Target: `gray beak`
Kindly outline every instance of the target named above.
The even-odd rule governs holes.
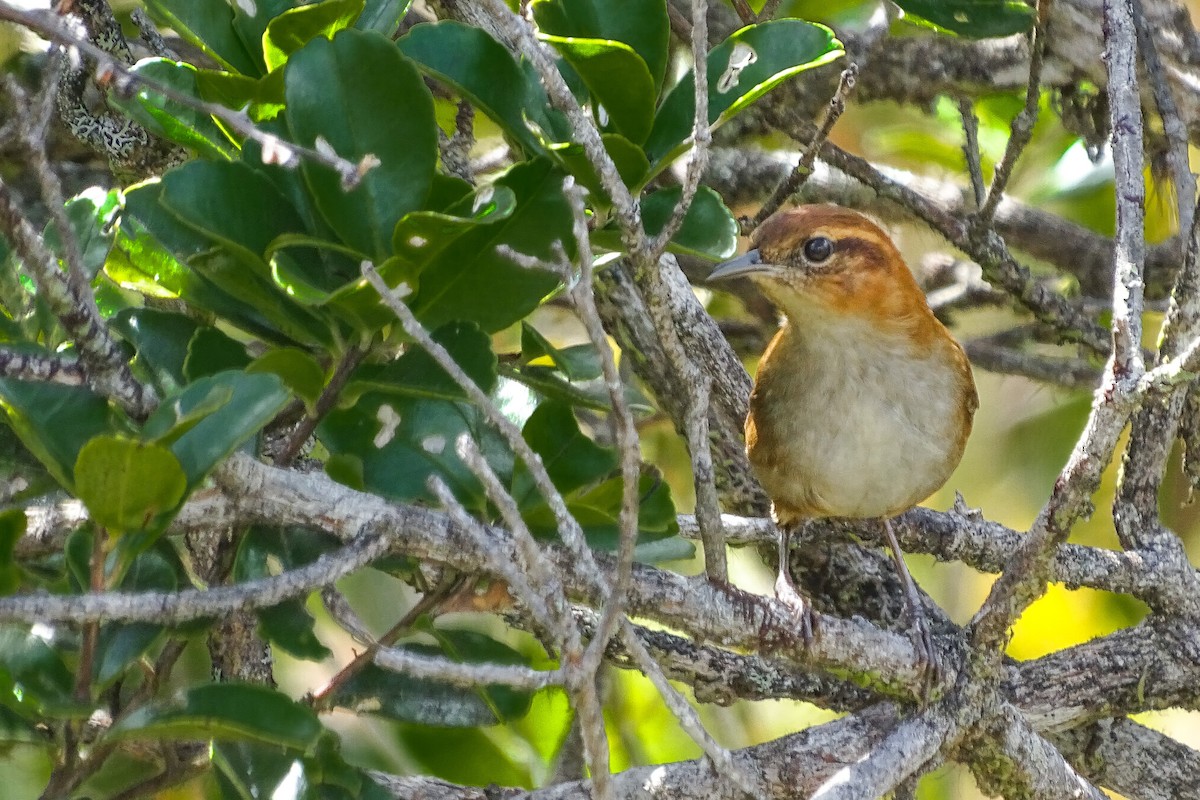
[[[744,276],[765,271],[758,249],[752,249],[742,255],[721,264],[706,278],[709,282]]]

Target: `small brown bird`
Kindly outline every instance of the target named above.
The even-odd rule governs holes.
[[[787,554],[791,533],[809,519],[830,517],[881,518],[928,658],[934,656],[916,592],[903,560],[888,518],[915,506],[945,483],[963,454],[978,401],[970,366],[962,349],[933,313],[892,239],[863,214],[832,205],[807,205],[773,215],[753,233],[751,251],[716,268],[709,281],[749,275],[786,318],[759,363],[745,426],[747,452],[754,471],[773,503],[773,513],[781,533],[778,596],[800,613],[806,639],[812,635],[811,609],[797,594],[790,575]]]

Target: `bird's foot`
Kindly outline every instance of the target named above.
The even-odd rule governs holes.
[[[917,699],[923,706],[929,704],[934,688],[945,680],[945,673],[939,653],[935,646],[933,635],[927,618],[920,607],[911,608],[912,622],[909,632],[917,657],[917,666],[919,681]]]
[[[800,634],[806,648],[811,646],[819,633],[811,602],[800,594],[790,577],[786,572],[781,571],[777,577],[775,584],[776,599],[788,608],[799,627]]]

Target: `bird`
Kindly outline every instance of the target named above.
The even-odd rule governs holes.
[[[759,361],[745,422],[746,449],[751,468],[772,502],[772,515],[780,534],[776,595],[797,613],[806,642],[813,637],[812,609],[796,589],[789,570],[790,538],[810,520],[825,518],[880,518],[905,590],[923,661],[935,661],[936,655],[920,602],[892,529],[891,518],[917,505],[946,483],[963,454],[979,401],[970,365],[961,346],[935,315],[891,237],[866,215],[834,204],[798,205],[770,216],[752,233],[750,251],[716,267],[709,282],[748,276],[782,315],[783,322]]]

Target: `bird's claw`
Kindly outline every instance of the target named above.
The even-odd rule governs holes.
[[[819,633],[811,603],[801,595],[792,581],[786,573],[781,572],[777,577],[775,585],[775,592],[777,600],[787,607],[799,627],[799,632],[806,648],[811,646]]]
[[[938,651],[935,646],[933,635],[925,615],[918,610],[913,615],[913,622],[910,633],[917,657],[917,667],[920,686],[917,699],[924,705],[928,705],[935,687],[942,683],[945,677],[945,671]]]

